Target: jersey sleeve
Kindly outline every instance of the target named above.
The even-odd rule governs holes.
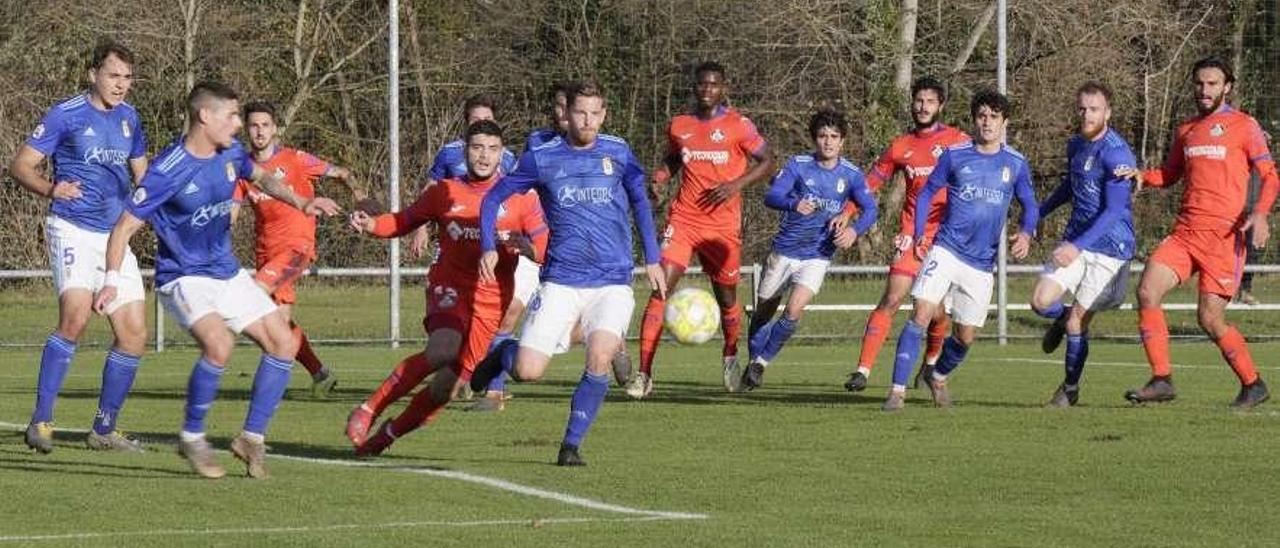
[[[133,132],[132,137],[132,142],[130,154],[130,159],[136,159],[145,157],[147,150],[147,143],[144,128],[135,110],[130,118]]]
[[[298,151],[298,164],[302,169],[305,176],[309,179],[314,179],[325,175],[331,168],[331,164],[307,152]]]
[[[448,170],[448,162],[443,147],[435,156],[427,174],[429,179],[437,181],[443,180],[447,178]]]
[[[530,151],[521,155],[516,168],[511,174],[503,174],[491,190],[486,194],[481,203],[480,220],[480,242],[482,251],[492,251],[496,249],[496,228],[497,214],[500,207],[510,196],[526,192],[534,187],[538,182],[538,169],[536,157],[536,151]]]
[[[860,171],[851,170],[850,184],[846,191],[846,201],[856,204],[860,213],[858,218],[854,223],[853,228],[856,234],[861,235],[868,231],[873,225],[877,219],[878,211],[877,203],[866,183],[866,179]]]
[[[623,185],[629,199],[637,230],[640,235],[646,266],[659,263],[661,251],[657,241],[656,224],[653,217],[652,209],[645,186],[646,175],[642,167],[632,152],[627,148],[623,159],[626,163],[623,174]]]
[[[1030,174],[1030,165],[1025,160],[1020,162],[1019,170],[1014,183],[1014,189],[1015,195],[1022,209],[1022,213],[1020,225],[1020,232],[1034,235],[1039,219],[1039,211]]]
[[[447,185],[440,183],[428,187],[409,207],[394,213],[386,213],[374,217],[374,229],[369,233],[382,238],[396,238],[412,232],[422,225],[439,218],[443,209],[443,205],[447,200]]]
[[[156,210],[171,197],[176,193],[180,185],[167,174],[158,171],[154,169],[149,169],[144,176],[139,184],[134,190],[126,207],[131,214],[142,220],[150,220]]]
[[[545,224],[545,220],[538,197],[534,194],[528,193],[521,196],[521,205],[523,212],[521,219],[521,231],[530,239],[536,253],[538,263],[545,260],[545,254],[549,239],[549,231]]]
[[[753,156],[758,155],[767,143],[764,138],[760,135],[754,123],[749,119],[745,117],[740,117],[740,136],[738,142],[739,149],[745,154]]]
[[[894,160],[896,149],[898,142],[896,139],[880,156],[870,167],[866,179],[868,188],[873,192],[878,192],[881,187],[892,179],[896,166]]]
[[[53,107],[44,117],[27,138],[26,144],[47,157],[52,155],[62,138],[66,127],[65,121],[59,108]]]
[[[1248,133],[1245,138],[1245,150],[1251,168],[1259,174],[1261,185],[1257,200],[1254,206],[1253,213],[1269,213],[1277,198],[1277,194],[1280,190],[1280,178],[1277,174],[1276,165],[1268,147],[1266,136],[1256,121],[1250,118],[1249,122]]]
[[[509,149],[504,147],[501,156],[500,168],[503,173],[509,173],[515,170],[517,162],[517,158]]]
[[[796,162],[793,156],[774,177],[764,197],[764,202],[767,207],[781,211],[793,211],[800,200],[790,194],[795,187],[795,183],[799,178],[796,172],[795,166]]]

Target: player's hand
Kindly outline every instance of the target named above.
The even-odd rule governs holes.
[[[727,201],[738,194],[743,186],[739,183],[731,183],[733,182],[720,185],[705,192],[699,199],[699,205],[705,207],[717,205]]]
[[[386,212],[381,202],[374,198],[365,196],[359,196],[355,206],[357,210],[375,216]]]
[[[524,233],[514,233],[508,232],[505,237],[500,239],[501,245],[510,253],[524,256],[529,259],[536,261],[537,259],[535,250],[531,240]]]
[[[795,211],[806,216],[814,213],[817,209],[816,199],[806,197],[798,202],[795,208]]]
[[[491,250],[483,253],[479,261],[479,278],[482,283],[496,283],[496,278],[495,270],[499,258],[496,250]]]
[[[53,200],[71,200],[80,198],[83,194],[80,188],[80,182],[72,180],[56,181],[51,188],[49,197]]]
[[[1252,213],[1241,227],[1241,231],[1246,232],[1252,229],[1252,239],[1250,243],[1254,248],[1260,250],[1264,249],[1269,237],[1269,225],[1266,213]]]
[[[411,258],[416,260],[422,258],[425,254],[429,238],[425,224],[414,231],[409,244],[409,253]]]
[[[858,236],[856,232],[851,228],[845,228],[836,233],[836,236],[833,241],[836,247],[840,249],[848,249],[856,243]]]
[[[105,309],[117,298],[117,287],[113,285],[104,285],[94,297],[93,309],[97,314],[101,315],[105,314]]]
[[[327,216],[331,216],[336,215],[342,211],[336,202],[328,198],[322,197],[315,197],[306,203],[303,208],[303,212],[309,216],[315,216],[322,213]]]
[[[839,214],[829,220],[827,227],[830,233],[836,233],[847,228],[849,224],[850,220],[849,216],[844,214]]]
[[[645,268],[651,290],[655,291],[659,294],[660,298],[665,299],[667,290],[665,274],[659,264],[647,264]]]
[[[1080,253],[1079,247],[1070,242],[1063,241],[1052,251],[1052,259],[1055,265],[1059,267],[1066,267],[1076,260]]]
[[[369,233],[373,231],[375,223],[372,217],[364,211],[360,210],[356,210],[349,215],[349,225],[358,232],[365,233]]]
[[[1032,236],[1025,232],[1020,232],[1010,238],[1012,244],[1010,251],[1016,259],[1020,260],[1026,258],[1029,254],[1032,243]]]
[[[1128,179],[1132,181],[1134,185],[1132,195],[1137,195],[1143,187],[1143,181],[1142,170],[1135,167],[1122,167],[1113,171],[1113,174],[1118,177]]]

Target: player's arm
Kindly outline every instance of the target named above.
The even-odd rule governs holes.
[[[628,149],[626,165],[623,175],[623,185],[629,199],[636,227],[640,235],[644,254],[646,274],[650,285],[650,289],[657,292],[661,298],[666,298],[666,277],[659,264],[661,253],[657,238],[657,231],[645,185],[645,172]]]
[[[1114,175],[1116,172],[1136,164],[1136,159],[1130,150],[1126,149],[1111,149],[1104,152],[1102,158],[1106,172],[1112,174],[1111,178],[1103,183],[1102,202],[1102,209],[1092,224],[1072,241],[1063,243],[1062,247],[1069,243],[1077,254],[1079,250],[1088,248],[1105,235],[1123,218],[1126,212],[1131,210],[1132,192],[1131,183],[1128,179]],[[1042,217],[1047,214],[1042,205],[1040,213]],[[1055,250],[1055,260],[1059,251]],[[1070,263],[1071,257],[1066,264]]]
[[[1016,259],[1020,260],[1026,257],[1029,253],[1036,226],[1039,220],[1039,211],[1031,181],[1029,164],[1024,162],[1015,180],[1014,187],[1015,196],[1022,210],[1020,231],[1011,238],[1013,242],[1010,251]]]
[[[929,176],[925,185],[917,194],[916,201],[914,222],[906,245],[919,244],[926,227],[930,205],[935,194],[945,188],[949,182],[951,158],[952,154],[948,149],[941,155],[934,169]]]
[[[438,220],[441,209],[440,205],[445,198],[442,193],[432,191],[431,189],[440,187],[431,187],[408,207],[398,212],[373,215],[362,209],[358,209],[352,212],[349,218],[349,224],[359,232],[367,233],[383,239],[398,238],[415,231],[429,222]]]
[[[764,197],[765,206],[778,211],[789,212],[795,211],[807,216],[815,210],[812,202],[793,195],[793,191],[799,178],[794,169],[794,161],[789,161],[774,177]]]
[[[140,122],[136,117],[136,112],[133,118],[134,126],[132,137],[130,154],[128,162],[132,177],[132,181],[135,186],[139,185],[149,166],[146,156],[147,148],[147,142],[144,129]]]
[[[549,240],[549,231],[546,226],[542,211],[538,201],[534,198],[520,201],[519,206],[524,213],[520,217],[521,233],[511,233],[503,244],[517,253],[537,263],[542,263],[545,258],[545,253]],[[510,202],[507,209],[512,209]]]
[[[514,172],[508,175],[501,176],[497,183],[485,195],[481,203],[480,220],[480,241],[482,254],[478,271],[482,283],[496,283],[494,271],[498,261],[498,255],[496,249],[496,233],[497,215],[502,204],[513,195],[526,192],[534,187],[538,182],[538,170],[535,153],[528,152],[522,155]]]
[[[1140,190],[1142,186],[1164,187],[1174,184],[1181,179],[1185,164],[1183,136],[1183,131],[1180,127],[1169,149],[1168,155],[1164,163],[1160,168],[1143,170],[1139,171],[1135,168],[1129,168],[1117,171],[1115,174],[1133,179],[1137,183],[1135,191]]]
[[[56,149],[63,136],[65,127],[58,108],[54,108],[46,115],[20,148],[11,163],[9,169],[19,184],[33,194],[53,200],[68,200],[81,198],[80,181],[54,181],[41,173],[40,166]]]
[[[712,205],[724,202],[741,192],[746,186],[766,178],[775,168],[775,160],[773,152],[769,144],[755,135],[759,141],[750,154],[750,156],[754,162],[746,173],[734,180],[723,184],[709,190],[702,196],[700,201],[707,205]],[[754,136],[754,127],[751,132]]]
[[[1252,245],[1257,249],[1263,249],[1269,237],[1268,217],[1280,191],[1280,177],[1277,173],[1276,165],[1267,145],[1266,137],[1257,123],[1253,121],[1250,135],[1246,143],[1246,152],[1250,166],[1260,177],[1261,186],[1252,211],[1241,230],[1252,230]]]
[[[308,215],[315,215],[321,213],[328,215],[334,215],[342,210],[332,199],[318,196],[310,199],[299,196],[285,183],[283,173],[269,172],[254,164],[251,173],[247,179],[260,188],[267,194],[292,206]]]
[[[846,202],[856,204],[860,213],[852,228],[855,237],[866,233],[874,224],[878,217],[878,205],[874,195],[871,191],[863,178],[855,175],[846,191]]]

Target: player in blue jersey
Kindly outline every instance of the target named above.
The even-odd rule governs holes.
[[[10,168],[16,180],[27,190],[51,201],[45,223],[46,242],[59,304],[58,328],[48,336],[41,355],[35,407],[24,438],[27,445],[41,453],[52,452],[54,409],[56,400],[92,311],[92,296],[102,285],[108,233],[118,217],[133,186],[146,170],[146,138],[136,110],[124,101],[133,83],[134,56],[124,45],[105,41],[94,50],[88,71],[89,90],[62,101],[49,110],[16,155]],[[146,341],[143,281],[133,252],[125,248],[118,281],[120,299],[102,312],[109,318],[114,337],[104,365],[98,412],[86,441],[91,450],[141,451],[141,444],[118,431],[117,419],[133,382]],[[47,176],[39,168],[47,157],[53,172]]]
[[[793,156],[774,178],[764,198],[766,206],[784,212],[757,294],[757,304],[750,321],[748,345],[750,361],[736,390],[750,391],[762,385],[764,371],[794,332],[806,306],[819,291],[836,248],[847,249],[875,223],[878,205],[867,187],[862,171],[851,162],[841,156],[848,124],[844,114],[830,110],[821,110],[813,115],[809,124],[809,134],[814,143],[814,153]],[[856,203],[860,214],[851,228],[839,218],[847,203]],[[777,320],[772,319],[789,287],[790,292],[784,312]]]
[[[917,215],[912,236],[900,238],[899,249],[913,251],[924,261],[913,287],[914,310],[912,319],[906,323],[898,340],[891,389],[883,410],[896,411],[904,406],[906,386],[920,350],[921,339],[938,306],[949,300],[954,327],[953,334],[944,341],[943,351],[927,383],[936,406],[949,407],[951,402],[946,383],[949,375],[960,365],[985,320],[993,289],[993,274],[1000,236],[1012,198],[1016,198],[1022,208],[1021,229],[1012,239],[1011,253],[1018,259],[1027,257],[1039,216],[1031,181],[1029,164],[1021,154],[1003,143],[1011,105],[1005,96],[990,90],[977,93],[971,101],[971,114],[974,124],[973,143],[954,146],[944,152],[917,198],[917,211],[926,211],[935,193],[946,188],[947,195],[946,212],[931,249],[922,240],[928,216]]]
[[[1111,91],[1101,83],[1087,82],[1077,90],[1077,109],[1079,132],[1067,142],[1067,173],[1062,182],[1039,207],[1042,218],[1069,201],[1072,207],[1071,216],[1061,241],[1052,252],[1050,262],[1034,288],[1031,303],[1035,313],[1055,321],[1045,333],[1042,347],[1046,353],[1054,351],[1066,333],[1065,377],[1047,404],[1052,407],[1071,407],[1078,402],[1080,380],[1089,351],[1088,326],[1096,312],[1123,304],[1128,276],[1128,264],[1134,255],[1135,238],[1131,208],[1132,182],[1115,173],[1136,167],[1136,160],[1128,143],[1109,126]],[[1069,290],[1076,300],[1073,306],[1064,306],[1060,299]]]
[[[259,185],[266,193],[309,214],[338,212],[336,204],[324,197],[305,199],[291,191],[280,173],[269,173],[254,164],[250,154],[234,139],[242,124],[237,96],[228,86],[214,82],[201,82],[188,95],[188,129],[156,156],[110,234],[106,254],[106,278],[93,304],[98,311],[109,307],[118,296],[120,272],[129,239],[145,224],[151,224],[159,242],[156,258],[156,292],[168,310],[199,344],[201,351],[188,382],[184,424],[180,436],[179,451],[200,475],[214,479],[225,475],[205,437],[204,423],[238,334],[244,333],[264,350],[254,380],[248,413],[242,433],[231,442],[231,452],[246,464],[250,477],[266,478],[264,437],[268,424],[286,388],[298,342],[270,297],[239,264],[232,251],[230,218],[237,179],[247,179]]]
[[[578,322],[586,344],[586,369],[573,395],[567,428],[556,463],[562,466],[584,465],[578,450],[608,391],[611,362],[623,342],[635,303],[632,288],[632,227],[627,215],[633,216],[642,240],[648,282],[655,292],[666,295],[655,228],[645,185],[645,173],[624,139],[598,133],[606,117],[606,102],[601,88],[593,82],[581,82],[567,96],[570,123],[566,136],[546,143],[523,154],[514,173],[504,177],[483,199],[481,211],[481,281],[492,284],[496,256],[494,228],[500,205],[509,196],[532,189],[538,193],[550,235],[539,288],[526,315],[520,341],[508,340],[498,345],[478,364],[470,385],[475,390],[482,390],[493,378],[505,372],[520,382],[540,379],[555,352]]]
[[[552,86],[549,96],[550,103],[549,118],[552,125],[533,130],[527,137],[522,153],[566,134],[569,122],[567,115],[567,95],[575,83],[571,81],[559,81]]]

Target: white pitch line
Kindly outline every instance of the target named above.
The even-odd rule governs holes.
[[[1064,362],[1060,359],[1056,360],[1041,358],[989,358],[977,360],[979,361],[1008,362],[1012,363],[1021,362],[1055,364],[1061,364]],[[1150,368],[1149,364],[1145,362],[1121,362],[1095,361],[1089,360],[1086,365],[1097,365],[1142,368]],[[1217,370],[1221,369],[1226,365],[1188,364],[1175,364],[1170,367],[1177,369],[1212,369]],[[1280,367],[1272,366],[1255,366],[1256,369],[1267,370],[1280,370]]]
[[[18,535],[0,536],[0,543],[95,539],[129,537],[229,535],[249,535],[326,532],[333,531],[391,528],[447,527],[467,527],[521,525],[535,527],[546,525],[604,522],[640,522],[667,519],[653,516],[618,518],[592,518],[584,517],[509,519],[464,521],[436,521],[396,522],[376,524],[342,524],[318,526],[286,526],[251,528],[203,529],[164,529],[139,531],[93,532],[39,535]]]
[[[522,495],[554,501],[565,504],[594,510],[661,520],[698,520],[711,518],[706,514],[641,509],[608,503],[574,495],[527,486],[500,479],[458,471],[429,468],[394,466],[387,466],[372,462],[348,460],[327,459],[268,453],[268,457],[275,459],[324,465],[360,468],[368,468],[426,475],[467,482]],[[0,427],[24,432],[28,425],[0,421]],[[89,430],[58,428],[58,432],[87,433]]]

